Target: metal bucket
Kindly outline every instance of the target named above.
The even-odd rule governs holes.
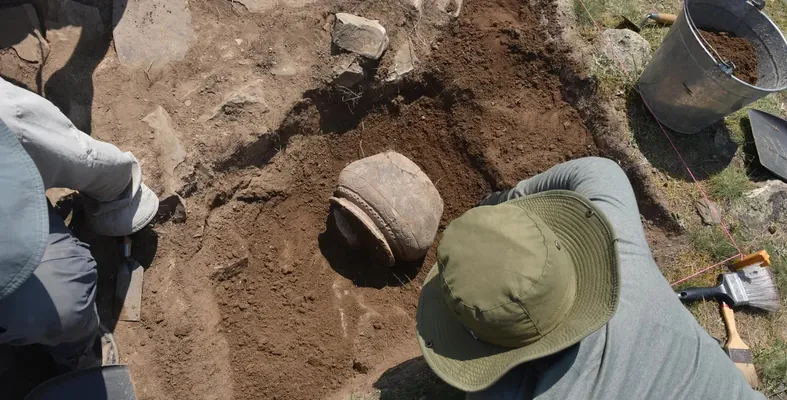
[[[787,87],[787,43],[783,35],[773,21],[758,9],[755,2],[740,0],[685,0],[683,10],[668,33],[638,81],[639,90],[654,116],[664,125],[678,132],[689,134],[695,133],[728,115],[770,93],[781,91]],[[705,30],[730,32],[751,42],[757,52],[758,78],[755,87],[732,75],[732,70],[715,56],[698,33],[697,27]]]

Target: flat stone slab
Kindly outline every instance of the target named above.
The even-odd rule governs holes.
[[[182,183],[178,175],[175,171],[178,166],[186,160],[186,152],[179,139],[177,134],[172,126],[172,121],[167,111],[161,106],[157,106],[155,110],[143,118],[143,122],[147,123],[154,133],[154,145],[156,149],[157,158],[162,174],[161,178],[164,187],[167,192],[173,193],[181,188]]]
[[[29,62],[41,62],[41,43],[36,35],[39,30],[37,17],[35,11],[31,5],[27,4],[26,5],[5,9],[0,12],[0,48],[7,48],[12,47],[20,58]]]
[[[115,47],[120,63],[128,68],[144,68],[161,66],[173,61],[179,61],[184,59],[189,49],[196,41],[196,35],[191,24],[191,16],[186,3],[182,0],[113,0],[113,32]]]

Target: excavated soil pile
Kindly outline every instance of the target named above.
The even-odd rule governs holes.
[[[354,160],[390,149],[400,152],[418,164],[434,183],[446,204],[440,230],[492,190],[510,186],[561,161],[597,153],[595,145],[575,110],[562,99],[561,77],[571,73],[570,64],[552,29],[555,6],[549,1],[482,0],[470,2],[433,47],[432,57],[423,63],[428,72],[399,83],[353,92],[325,89],[308,92],[275,134],[241,149],[218,168],[225,170],[214,181],[221,188],[206,199],[213,209],[205,223],[200,261],[191,267],[214,270],[215,293],[221,314],[220,334],[229,343],[234,399],[317,399],[329,396],[358,375],[374,373],[392,360],[416,349],[414,335],[416,306],[421,282],[434,260],[436,243],[422,262],[385,269],[341,247],[330,226],[327,203],[339,172]],[[169,382],[174,397],[187,399],[197,376]],[[158,339],[161,348],[179,345],[177,337],[165,336]],[[174,364],[190,361],[172,358]]]
[[[699,30],[702,36],[719,55],[722,60],[732,61],[735,66],[734,75],[740,79],[752,85],[756,84],[759,77],[757,69],[757,54],[752,44],[746,39],[734,36],[730,33],[726,32],[714,32]]]

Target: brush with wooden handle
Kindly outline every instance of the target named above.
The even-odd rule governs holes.
[[[727,331],[727,341],[724,347],[725,350],[738,369],[742,372],[745,378],[752,388],[758,388],[760,384],[752,359],[752,354],[749,346],[744,343],[737,331],[733,310],[725,303],[721,301],[721,312]]]

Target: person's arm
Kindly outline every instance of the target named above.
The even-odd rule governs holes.
[[[629,181],[622,169],[612,160],[595,157],[589,157],[570,161],[557,165],[542,173],[520,182],[512,189],[494,193],[479,203],[479,205],[493,205],[519,197],[550,190],[569,190],[577,192],[590,200],[603,211],[613,226],[619,240],[636,244],[649,253],[641,223],[635,196]]]

